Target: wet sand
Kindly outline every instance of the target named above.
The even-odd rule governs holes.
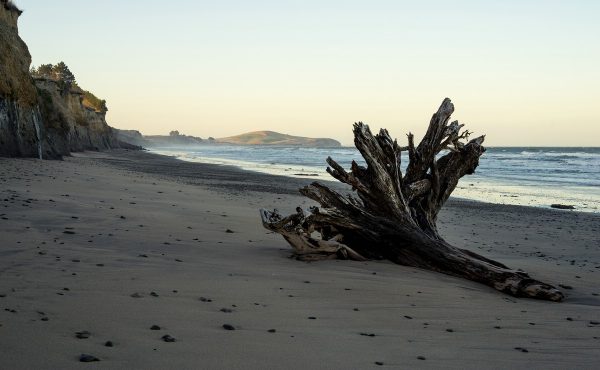
[[[260,224],[258,208],[277,208],[285,212],[310,203],[294,190],[309,182],[242,171],[231,167],[188,163],[143,152],[80,153],[62,162],[0,158],[0,369],[78,368],[211,369],[338,369],[399,368],[504,369],[509,368],[594,369],[600,359],[600,215],[452,200],[441,215],[440,229],[450,242],[524,270],[540,280],[563,285],[567,298],[562,304],[512,298],[475,283],[427,271],[381,262],[328,261],[308,264],[289,259],[290,249],[281,236],[268,233]],[[101,361],[81,364],[81,359]]]

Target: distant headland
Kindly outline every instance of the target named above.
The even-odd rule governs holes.
[[[328,138],[312,138],[296,136],[270,131],[256,131],[223,138],[215,138],[211,137],[204,139],[197,137],[181,134],[177,131],[172,131],[167,135],[144,135],[136,130],[116,130],[119,140],[128,143],[144,147],[179,146],[190,146],[210,144],[249,145],[293,146],[316,147],[340,147],[341,143],[336,140]]]

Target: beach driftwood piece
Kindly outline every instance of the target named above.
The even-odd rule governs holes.
[[[296,259],[307,261],[330,259],[373,260],[386,259],[402,265],[418,267],[479,282],[514,296],[560,301],[565,297],[553,286],[531,278],[524,272],[515,270],[471,251],[450,245],[439,233],[436,224],[438,213],[463,176],[474,172],[484,151],[484,135],[468,141],[470,134],[457,120],[449,123],[454,107],[449,98],[445,99],[431,120],[427,132],[419,144],[415,147],[413,134],[408,133],[408,146],[400,147],[384,128],[375,136],[363,122],[354,124],[355,145],[367,163],[366,168],[353,161],[349,173],[331,158],[327,158],[328,173],[339,181],[351,185],[356,194],[345,196],[317,182],[300,189],[300,193],[320,204],[306,212],[298,207],[295,214],[284,217],[277,211],[260,210],[263,226],[267,229],[281,234],[294,249]],[[401,151],[408,151],[409,162],[403,174],[401,163]]]

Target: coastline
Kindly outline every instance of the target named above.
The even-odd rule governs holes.
[[[307,264],[286,258],[290,252],[284,240],[263,230],[257,211],[260,207],[288,210],[311,203],[297,194],[297,188],[312,181],[244,171],[233,167],[192,163],[144,152],[114,151],[77,153],[61,162],[20,159],[0,159],[2,203],[0,226],[3,242],[0,248],[0,368],[79,368],[78,355],[86,352],[102,359],[100,365],[112,368],[271,368],[285,363],[289,368],[370,368],[381,362],[390,367],[501,368],[593,368],[597,362],[600,328],[600,295],[597,283],[600,270],[599,230],[600,215],[522,206],[500,205],[453,199],[440,215],[440,229],[451,243],[477,251],[547,281],[568,286],[566,302],[558,304],[509,297],[475,283],[427,271],[381,262],[332,261]],[[75,332],[91,331],[89,339],[75,339]],[[175,343],[165,343],[160,339],[166,333],[178,339]],[[221,325],[231,324],[238,330],[226,331]],[[150,331],[151,325],[160,325],[161,331]],[[109,340],[116,344],[112,348],[102,345]]]
[[[483,202],[551,208],[552,204],[571,205],[581,212],[600,213],[600,192],[596,169],[600,170],[599,154],[597,148],[585,148],[586,152],[573,151],[569,148],[547,148],[545,152],[536,153],[534,149],[523,147],[488,149],[474,174],[463,178],[452,194],[453,197],[473,200]],[[244,170],[272,175],[321,181],[333,180],[327,172],[324,158],[332,155],[343,167],[349,167],[351,162],[356,159],[362,164],[358,151],[353,148],[342,148],[327,150],[320,148],[274,148],[267,146],[246,147],[242,146],[227,146],[219,148],[210,145],[193,147],[165,147],[149,149],[151,153],[169,156],[188,162],[221,165],[232,165]],[[401,163],[407,163],[408,159],[405,155]]]

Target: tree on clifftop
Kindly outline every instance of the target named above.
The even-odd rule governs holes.
[[[56,65],[53,67],[52,71],[56,79],[70,86],[76,82],[76,80],[74,74],[73,74],[65,63],[61,61]]]
[[[76,79],[74,75],[65,63],[62,61],[55,65],[51,64],[41,64],[38,68],[32,67],[31,72],[31,76],[36,77],[45,78],[53,80],[57,82],[62,90],[70,89],[71,86],[76,85]]]

